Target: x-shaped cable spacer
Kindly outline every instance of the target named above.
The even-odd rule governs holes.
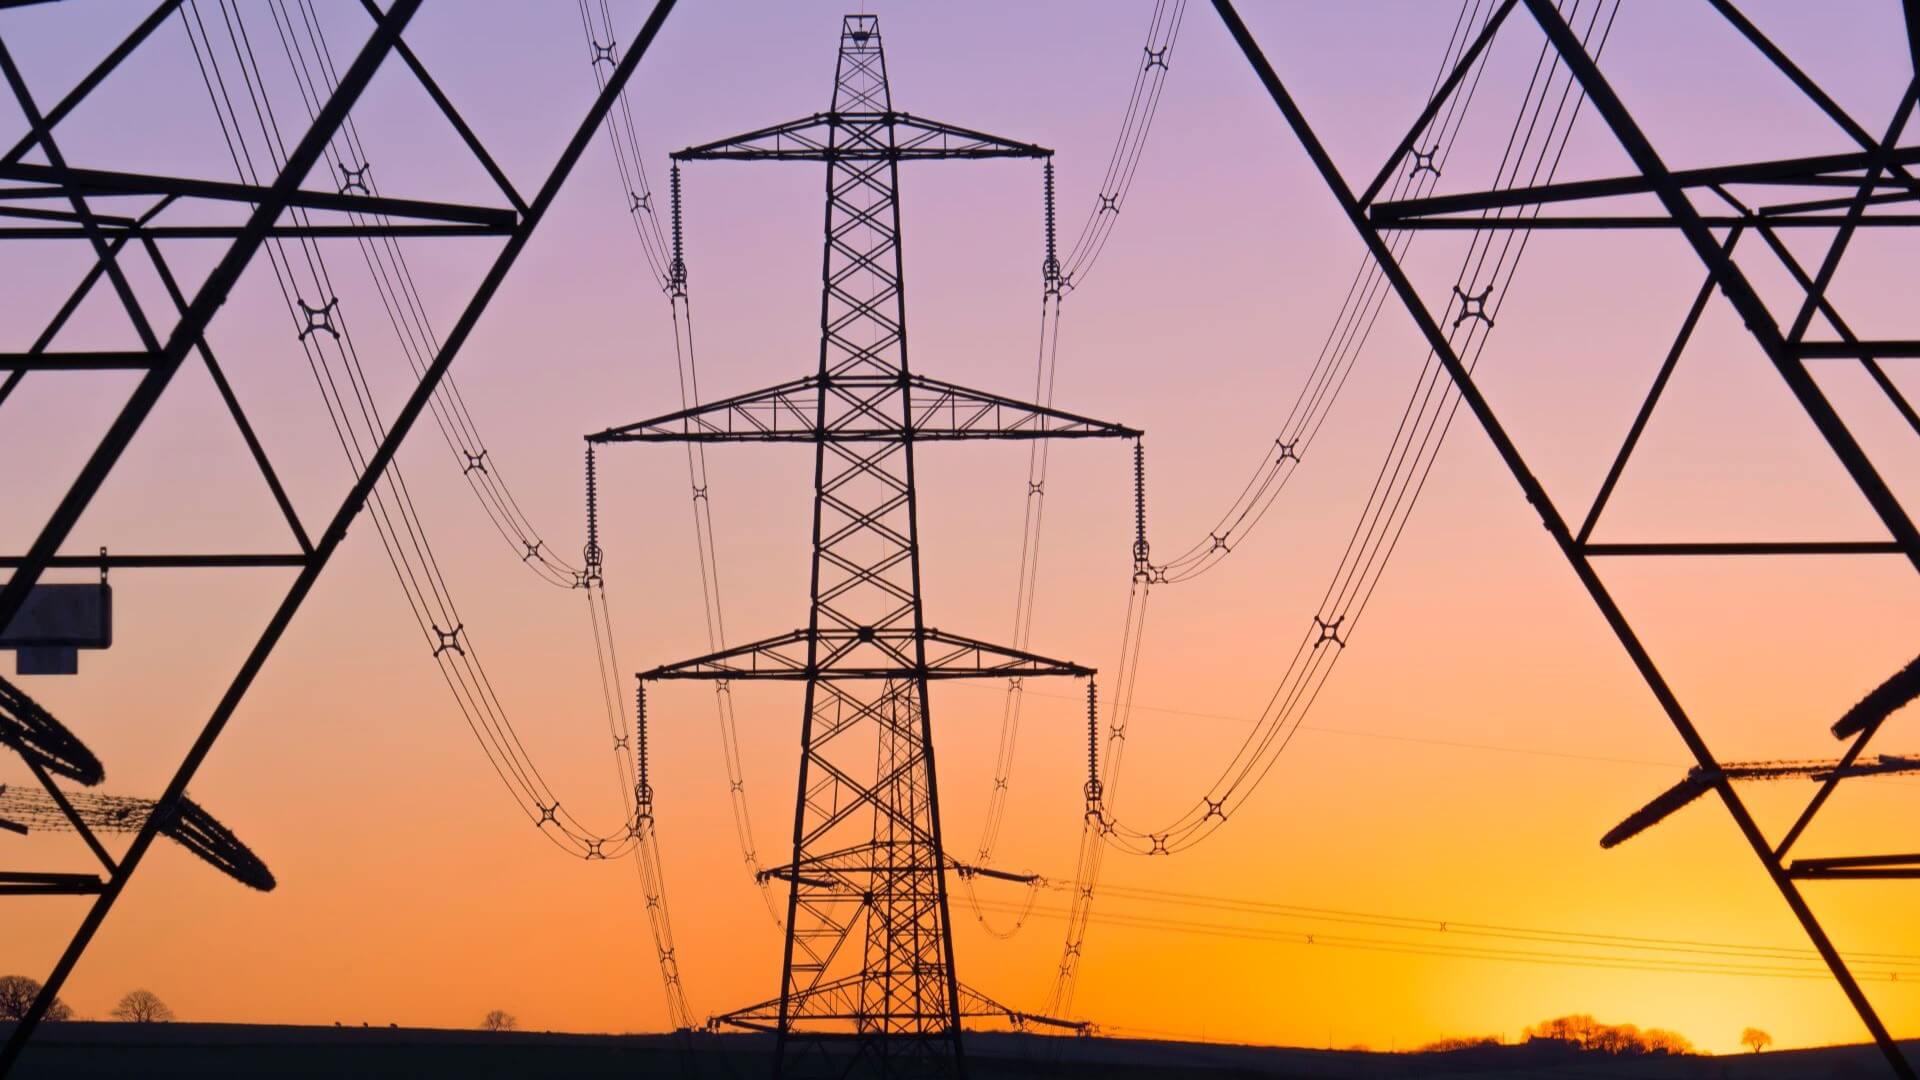
[[[1165,45],[1159,49],[1144,49],[1146,58],[1143,70],[1151,70],[1156,67],[1166,71],[1168,67],[1166,57],[1169,47]]]
[[[1207,812],[1202,821],[1217,817],[1224,822],[1227,818],[1224,809],[1224,799],[1217,801],[1206,798]]]
[[[630,213],[646,212],[651,213],[652,209],[651,202],[652,195],[651,191],[644,193],[636,193],[629,190],[630,202]]]
[[[1300,456],[1297,450],[1298,438],[1287,442],[1276,438],[1276,445],[1278,452],[1276,458],[1276,464],[1287,460],[1300,461]]]
[[[628,749],[628,735],[620,735],[613,738],[613,749],[616,751],[623,751]]]
[[[590,41],[593,55],[590,65],[605,61],[611,66],[617,66],[617,59],[615,54],[617,42],[610,42],[604,45],[596,41]]]
[[[484,448],[477,453],[462,450],[467,462],[463,468],[463,474],[470,473],[475,471],[488,472],[487,461],[488,451]]]
[[[1230,551],[1227,537],[1219,534],[1210,534],[1210,537],[1212,545],[1211,550],[1222,551]]]
[[[523,563],[541,557],[543,541],[522,541],[525,551],[523,558]]]
[[[1110,194],[1102,193],[1098,195],[1099,201],[1097,212],[1111,212],[1117,215],[1119,208],[1117,204],[1118,194]]]
[[[1340,632],[1340,628],[1345,616],[1343,614],[1328,622],[1317,615],[1313,616],[1317,634],[1313,647],[1317,648],[1330,641],[1343,649],[1346,643]]]
[[[433,656],[438,657],[448,651],[454,651],[466,656],[465,651],[458,639],[463,629],[463,622],[448,630],[443,630],[436,624],[430,624],[438,642],[433,651]]]
[[[606,858],[602,849],[603,839],[589,838],[586,842],[587,850],[585,858],[589,860],[602,859]]]
[[[1456,328],[1468,318],[1479,318],[1490,328],[1494,325],[1493,319],[1487,311],[1486,307],[1493,285],[1490,283],[1477,294],[1468,294],[1457,285],[1453,286],[1453,292],[1461,299],[1461,308],[1452,325]]]
[[[370,167],[370,163],[363,163],[357,168],[348,168],[344,163],[340,163],[338,167],[342,175],[342,181],[339,188],[339,193],[357,192],[363,195],[371,195],[371,191],[365,180],[365,175]]]
[[[573,572],[573,588],[584,588],[588,587],[590,583],[589,571],[583,570]]]
[[[1028,490],[1028,495],[1044,495],[1044,481],[1029,481]]]
[[[708,498],[708,491],[706,485],[698,485],[691,488],[692,499],[696,501],[705,500]]]
[[[539,824],[553,823],[557,824],[556,812],[560,806],[557,801],[550,805],[541,804],[536,801],[541,813]]]
[[[1422,172],[1428,172],[1438,177],[1441,171],[1434,162],[1438,149],[1437,143],[1433,148],[1423,151],[1416,148],[1409,148],[1414,162],[1409,172],[1409,176],[1416,176]]]
[[[304,314],[305,325],[298,335],[298,340],[304,341],[310,334],[322,329],[338,340],[341,335],[333,323],[332,316],[338,306],[338,297],[332,297],[323,305],[317,308],[309,306],[304,300],[296,298],[296,303]]]
[[[1152,846],[1147,855],[1164,855],[1169,854],[1166,835],[1150,835]]]

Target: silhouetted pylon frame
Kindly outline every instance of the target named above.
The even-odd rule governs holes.
[[[1809,373],[1809,360],[1850,360],[1861,363],[1904,420],[1920,435],[1920,417],[1880,367],[1880,359],[1920,357],[1920,341],[1860,341],[1846,328],[1826,291],[1856,230],[1920,225],[1912,214],[1867,212],[1920,200],[1920,181],[1907,168],[1920,163],[1920,147],[1896,145],[1915,107],[1916,84],[1910,81],[1885,136],[1873,137],[1728,0],[1705,0],[1861,148],[1859,152],[1670,171],[1552,0],[1503,0],[1368,187],[1356,195],[1229,0],[1212,0],[1221,18],[1492,443],[1695,759],[1694,777],[1714,790],[1898,1076],[1915,1075],[1800,891],[1799,880],[1920,877],[1920,854],[1789,859],[1791,848],[1859,757],[1890,711],[1911,696],[1912,667],[1888,680],[1873,711],[1835,733],[1852,741],[1783,839],[1770,841],[1595,568],[1595,558],[1903,557],[1920,570],[1920,531]],[[1449,343],[1444,328],[1391,253],[1385,232],[1412,229],[1666,229],[1679,231],[1706,267],[1705,281],[1591,508],[1577,529],[1562,515]],[[1885,539],[1826,542],[1781,541],[1598,543],[1591,539],[1595,525],[1705,305],[1716,291],[1725,296],[1888,533]],[[1377,199],[1395,169],[1404,167],[1421,133],[1463,80],[1512,12],[1522,4],[1637,170],[1629,176],[1388,202]],[[1776,320],[1731,254],[1743,232],[1757,233],[1805,293],[1789,324]],[[1783,228],[1830,230],[1834,240],[1818,268],[1809,274],[1778,239]],[[1625,195],[1652,195],[1662,210],[1654,215],[1579,210],[1581,202]],[[1818,186],[1823,197],[1753,207],[1735,191]],[[1920,73],[1920,12],[1911,0],[1904,5],[1908,45]],[[1806,334],[1818,314],[1835,329],[1837,340],[1808,341]],[[1689,193],[1717,197],[1728,212],[1703,214]],[[1564,204],[1576,207],[1565,214],[1502,213]]]
[[[188,787],[478,321],[676,3],[659,0],[530,199],[517,190],[402,36],[423,0],[364,5],[372,29],[306,127],[285,129],[290,150],[271,184],[259,185],[85,168],[62,155],[57,127],[181,9],[181,0],[163,0],[50,108],[41,108],[0,33],[0,71],[30,130],[0,158],[0,240],[69,240],[89,244],[95,262],[26,352],[0,354],[0,406],[31,371],[130,371],[140,380],[25,553],[0,557],[10,576],[0,588],[0,627],[9,624],[43,574],[57,569],[290,568],[298,572],[137,833],[117,859],[89,832],[46,770],[29,758],[29,766],[102,864],[103,876],[64,875],[59,891],[96,898],[33,1004],[0,1051],[0,1075],[9,1071],[163,826],[183,806]],[[309,534],[208,345],[207,328],[262,247],[273,236],[493,237],[504,242],[434,356],[317,537]],[[172,554],[121,553],[69,554],[62,547],[177,373],[194,355],[204,362],[288,526],[291,551]],[[379,70],[391,61],[405,66],[500,192],[500,205],[472,205],[377,197],[352,184],[319,191],[306,186],[316,177],[332,182],[320,162],[328,145]],[[61,352],[49,347],[102,280],[112,289],[142,345],[126,352]],[[161,244],[181,239],[226,241],[227,246],[199,287],[188,294],[171,272]],[[165,311],[149,310],[131,286],[124,262],[143,255],[171,294]],[[192,207],[248,206],[243,223],[207,224],[191,216]],[[103,213],[93,204],[100,199],[146,201],[139,214]],[[294,208],[338,218],[304,225],[287,217]]]
[[[789,883],[780,996],[718,1017],[712,1023],[776,1034],[775,1075],[949,1076],[965,1072],[959,1031],[963,1016],[994,1016],[1017,1023],[1069,1024],[1010,1011],[961,984],[955,975],[946,874],[954,865],[943,846],[927,697],[931,680],[1052,675],[1091,678],[1090,668],[943,632],[924,621],[914,462],[916,444],[932,441],[1052,438],[1139,438],[1139,431],[914,375],[908,366],[898,190],[900,161],[1048,157],[1045,149],[893,111],[876,16],[851,14],[843,20],[831,111],[678,152],[675,160],[802,161],[827,165],[819,365],[810,377],[589,436],[591,442],[793,442],[813,445],[815,462],[811,601],[807,628],[639,674],[640,680],[791,680],[806,686],[791,862],[766,872]]]

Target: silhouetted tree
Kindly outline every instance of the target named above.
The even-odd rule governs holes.
[[[160,1023],[173,1021],[175,1016],[171,1009],[154,993],[143,988],[137,988],[125,994],[109,1013],[115,1020],[134,1023]]]
[[[1752,1052],[1757,1053],[1761,1052],[1774,1043],[1771,1035],[1764,1030],[1753,1027],[1747,1027],[1743,1032],[1740,1040],[1742,1044],[1750,1048]]]
[[[1580,1050],[1619,1056],[1635,1056],[1653,1054],[1683,1054],[1692,1052],[1693,1048],[1689,1040],[1677,1033],[1660,1029],[1641,1030],[1631,1024],[1612,1025],[1598,1022],[1590,1014],[1572,1014],[1543,1022],[1524,1030],[1527,1038],[1566,1043]]]
[[[488,1012],[483,1019],[481,1026],[483,1030],[494,1032],[512,1031],[517,1028],[517,1018],[504,1010],[495,1009]]]
[[[23,1019],[41,990],[43,985],[38,981],[23,975],[0,976],[0,1020],[15,1021]],[[56,998],[43,1018],[48,1021],[64,1021],[72,1018],[72,1010],[65,1002]]]

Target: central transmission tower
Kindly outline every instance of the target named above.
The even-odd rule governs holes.
[[[1093,669],[936,630],[923,615],[914,462],[920,442],[976,439],[1139,438],[1135,430],[914,375],[908,365],[900,238],[899,164],[910,160],[1048,158],[1050,150],[893,111],[877,17],[844,17],[830,111],[680,151],[674,159],[826,163],[826,204],[819,361],[813,376],[589,436],[589,442],[795,442],[812,444],[816,453],[811,604],[804,629],[643,672],[639,684],[666,679],[779,679],[805,683],[805,698],[791,860],[764,873],[788,884],[786,936],[779,996],[714,1019],[715,1024],[776,1034],[775,1075],[949,1076],[964,1073],[959,1031],[963,1015],[1060,1024],[1005,1009],[957,982],[946,875],[956,869],[943,848],[928,702],[930,681],[955,678],[1092,677]]]

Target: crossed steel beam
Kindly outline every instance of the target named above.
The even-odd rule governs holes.
[[[0,157],[0,219],[34,223],[0,226],[0,239],[59,238],[87,242],[96,257],[92,267],[26,353],[0,355],[0,406],[32,370],[130,370],[142,373],[133,391],[25,553],[0,558],[11,574],[0,590],[0,627],[8,624],[46,571],[61,568],[291,567],[299,571],[126,850],[116,860],[79,825],[108,872],[91,907],[31,1007],[0,1052],[0,1074],[9,1070],[155,839],[189,812],[186,790],[455,358],[675,5],[673,0],[658,1],[530,200],[521,196],[401,35],[422,6],[421,0],[362,1],[373,29],[288,154],[272,183],[261,186],[80,168],[68,163],[56,138],[57,126],[181,7],[180,0],[163,0],[53,106],[41,110],[0,33],[0,74],[29,123],[29,133]],[[505,241],[356,480],[314,539],[297,513],[207,343],[207,327],[264,244],[273,237],[314,236],[492,236]],[[62,553],[70,534],[177,373],[194,354],[203,361],[285,519],[296,551],[81,557]],[[396,59],[409,70],[499,189],[506,206],[475,206],[385,198],[305,187],[328,145],[381,67]],[[116,294],[142,345],[123,353],[61,353],[49,345],[102,280]],[[176,238],[227,239],[226,251],[196,291],[182,291],[158,244]],[[130,286],[123,260],[143,252],[169,292],[172,311],[148,312]],[[224,207],[246,211],[240,222],[195,220],[170,224],[192,208]],[[343,215],[341,222],[301,225],[284,219],[292,209]],[[104,214],[96,200],[151,200],[138,214]],[[28,759],[52,799],[66,808],[69,802],[45,768]],[[38,150],[45,165],[21,160]]]
[[[1791,849],[1840,781],[1849,777],[1911,768],[1907,759],[1860,759],[1888,716],[1920,692],[1914,664],[1897,673],[1833,728],[1836,737],[1851,741],[1839,761],[1773,770],[1816,780],[1820,787],[1782,840],[1767,839],[1734,782],[1759,777],[1754,767],[1720,763],[1595,567],[1600,557],[1901,556],[1920,570],[1920,531],[1809,372],[1809,361],[1843,359],[1861,363],[1906,423],[1920,435],[1920,417],[1879,365],[1880,359],[1920,356],[1920,341],[1861,341],[1847,329],[1827,291],[1851,238],[1859,229],[1920,225],[1920,215],[1897,212],[1920,199],[1920,186],[1907,167],[1920,161],[1920,148],[1896,143],[1915,106],[1915,86],[1908,84],[1884,137],[1869,134],[1729,1],[1704,0],[1861,147],[1860,152],[1671,171],[1552,0],[1507,0],[1499,5],[1368,187],[1356,195],[1230,0],[1214,0],[1215,9],[1381,270],[1697,763],[1683,786],[1715,792],[1898,1077],[1916,1075],[1800,891],[1799,881],[1812,878],[1920,877],[1920,854],[1880,854],[1791,859]],[[1391,229],[1668,229],[1682,235],[1706,269],[1706,278],[1594,502],[1577,526],[1568,521],[1534,473],[1384,238]],[[1704,308],[1716,291],[1726,297],[1886,531],[1886,537],[1837,542],[1786,541],[1597,543],[1591,534]],[[1378,195],[1517,6],[1523,6],[1637,170],[1630,176],[1382,203]],[[1733,257],[1734,246],[1745,232],[1759,235],[1805,293],[1789,322],[1776,320]],[[1829,228],[1834,240],[1811,273],[1794,259],[1776,234],[1783,228]],[[1920,58],[1920,5],[1904,4],[1910,53]],[[1653,209],[1588,208],[1597,199],[1654,200]],[[1808,340],[1815,316],[1823,314],[1839,336],[1829,341]],[[1503,209],[1535,210],[1547,204],[1572,206],[1564,215],[1499,213]],[[1725,212],[1705,214],[1693,197],[1718,199]],[[1676,808],[1654,802],[1640,828]],[[1806,191],[1835,193],[1808,199]]]

